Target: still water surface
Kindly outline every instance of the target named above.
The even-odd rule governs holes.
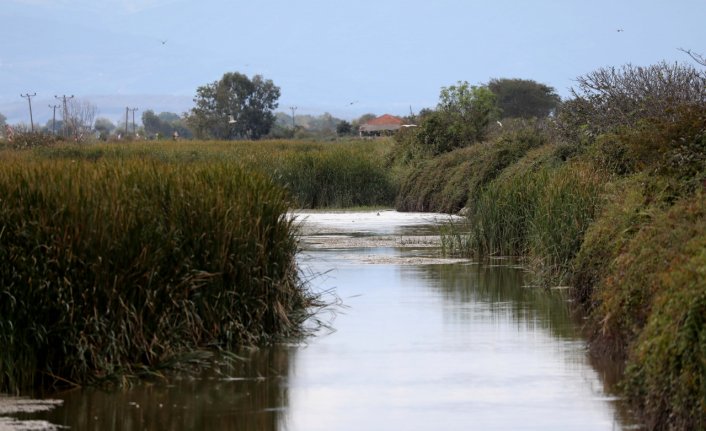
[[[47,413],[31,416],[78,430],[461,430],[610,430],[630,428],[630,420],[619,401],[605,393],[606,369],[598,370],[589,363],[585,343],[574,320],[570,319],[562,292],[545,292],[523,286],[523,271],[500,260],[498,265],[481,265],[469,262],[442,263],[424,258],[438,256],[435,248],[410,246],[410,236],[435,232],[430,216],[385,214],[310,214],[305,222],[309,243],[315,243],[317,238],[347,238],[354,236],[373,240],[380,235],[397,238],[400,245],[339,247],[329,240],[324,247],[306,247],[298,259],[307,274],[321,274],[312,280],[313,289],[320,291],[333,288],[343,304],[319,316],[328,320],[330,328],[298,344],[241,352],[249,360],[194,378],[176,379],[168,384],[142,384],[127,391],[111,392],[83,389],[52,396],[64,400],[63,406]]]

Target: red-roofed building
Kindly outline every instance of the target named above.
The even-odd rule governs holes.
[[[360,126],[359,131],[361,136],[379,136],[392,134],[404,126],[404,122],[401,118],[388,114],[386,114],[368,121]]]

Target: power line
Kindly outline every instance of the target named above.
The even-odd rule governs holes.
[[[293,129],[295,129],[296,131],[295,118],[295,113],[298,108],[297,106],[291,106],[290,108],[292,112],[292,123]]]
[[[49,105],[48,104],[49,108],[53,109],[52,126],[52,134],[55,135],[55,127],[56,109],[61,106],[59,105]]]
[[[32,94],[27,93],[23,95],[24,94],[19,95],[23,98],[28,98],[30,117],[31,127],[31,131],[34,132],[33,119],[32,111],[31,98],[32,97],[36,96],[36,92]]]
[[[137,112],[138,108],[128,108],[128,110],[132,112],[132,123],[133,133],[134,135],[136,130],[135,125],[135,112],[136,110]],[[127,116],[126,118],[126,131],[127,129]]]
[[[137,108],[132,108],[126,107],[125,116],[125,134],[127,138],[128,132],[128,114],[131,110],[132,114],[132,118],[133,134],[135,134],[135,124],[134,113],[139,109]]]
[[[62,128],[63,128],[64,136],[66,137],[68,132],[67,123],[68,111],[67,104],[67,100],[73,99],[74,95],[69,96],[63,95],[60,97],[56,95],[54,97],[58,100],[62,101],[63,110],[62,115],[62,119],[63,123]]]

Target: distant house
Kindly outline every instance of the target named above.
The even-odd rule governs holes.
[[[388,114],[386,114],[370,120],[360,126],[359,131],[361,137],[370,136],[380,136],[391,135],[401,128],[406,126],[401,118]]]

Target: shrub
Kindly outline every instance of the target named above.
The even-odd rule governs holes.
[[[701,192],[676,202],[673,207],[657,213],[633,235],[625,241],[621,251],[607,266],[607,275],[597,284],[595,296],[599,302],[591,316],[595,326],[594,345],[608,344],[613,352],[626,352],[628,364],[624,386],[632,400],[636,401],[652,429],[701,429],[705,423],[706,389],[705,371],[706,355],[706,331],[704,327],[706,312],[706,298],[703,293],[706,279],[706,197]]]
[[[602,68],[578,78],[578,87],[572,90],[573,99],[563,104],[560,110],[558,126],[569,136],[576,140],[580,140],[583,134],[594,138],[604,133],[614,131],[622,127],[632,128],[644,119],[652,118],[671,119],[673,114],[673,107],[681,105],[691,105],[704,106],[706,102],[706,74],[690,66],[662,62],[648,67],[639,67],[627,64],[621,68]]]
[[[457,212],[466,205],[472,206],[475,198],[485,184],[489,183],[507,167],[522,157],[531,149],[543,145],[546,141],[545,135],[532,127],[503,134],[495,142],[478,144],[470,147],[459,149],[432,159],[422,161],[411,168],[401,183],[396,203],[396,209],[404,211],[438,211],[452,213]]]
[[[57,138],[53,135],[45,133],[35,132],[24,132],[20,133],[16,133],[13,137],[11,141],[7,141],[1,145],[7,148],[17,150],[37,148],[38,147],[47,147],[56,144]]]

